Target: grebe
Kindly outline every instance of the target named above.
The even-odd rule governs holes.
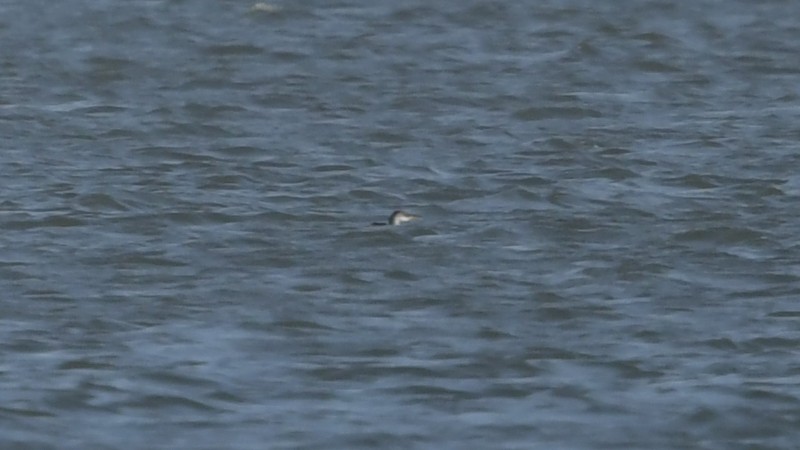
[[[387,223],[380,222],[376,222],[372,224],[376,226],[389,225],[397,225],[417,219],[420,217],[400,210],[395,210],[390,216]]]

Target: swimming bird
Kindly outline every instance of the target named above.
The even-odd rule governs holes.
[[[395,210],[390,216],[387,223],[381,222],[375,222],[371,224],[375,226],[392,225],[399,225],[403,223],[411,221],[419,218],[420,217],[400,210]]]

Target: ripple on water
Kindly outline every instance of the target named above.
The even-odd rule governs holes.
[[[797,448],[800,401],[797,386],[798,215],[796,41],[797,2],[676,2],[641,0],[622,8],[609,2],[430,2],[418,6],[385,2],[295,2],[290,5],[231,2],[136,2],[75,2],[2,2],[3,71],[0,227],[2,310],[0,317],[0,448],[235,448],[438,448]],[[371,227],[397,208],[419,213],[423,219],[398,227]]]

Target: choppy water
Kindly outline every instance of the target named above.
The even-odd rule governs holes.
[[[797,449],[800,441],[800,150],[800,3],[787,0],[674,2],[665,0],[505,2],[327,2],[169,1],[7,0],[0,5],[0,290],[0,448],[24,449],[499,448],[508,449]],[[400,227],[368,227],[398,207],[422,214],[424,220]]]

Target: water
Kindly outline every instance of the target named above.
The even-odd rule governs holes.
[[[800,3],[790,2],[628,0],[621,2],[408,2],[86,1],[9,1],[0,6],[0,179],[4,188],[0,204],[0,449],[505,448],[795,449],[800,441],[800,278],[798,140],[800,136]],[[369,227],[398,207],[423,215],[422,221],[398,227]]]

